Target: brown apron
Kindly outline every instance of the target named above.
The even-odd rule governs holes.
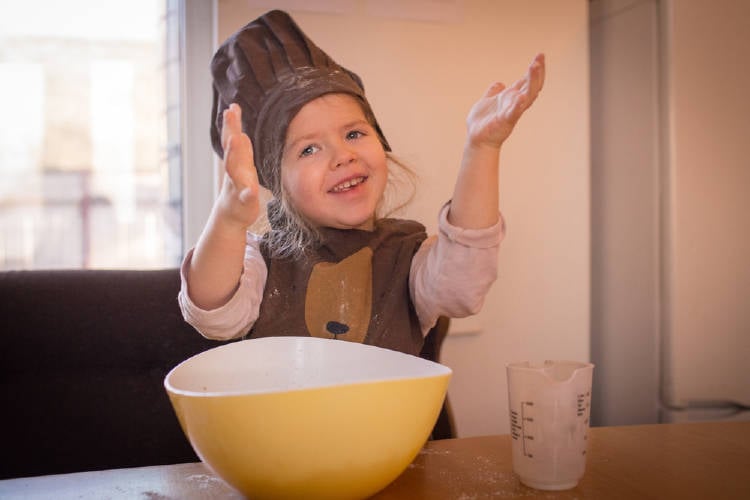
[[[409,273],[413,256],[427,236],[424,226],[416,222],[396,219],[378,220],[374,231],[324,229],[322,244],[303,259],[269,259],[267,248],[262,241],[261,250],[268,268],[268,276],[258,318],[247,338],[274,336],[311,336],[361,342],[416,355],[420,352],[423,341],[420,324],[409,294]]]

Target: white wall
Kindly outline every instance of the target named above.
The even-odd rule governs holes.
[[[508,432],[505,363],[515,360],[561,358],[588,360],[590,296],[588,13],[586,0],[471,0],[447,2],[416,1],[400,2],[353,0],[348,2],[219,0],[219,41],[266,10],[266,6],[305,5],[308,10],[288,9],[306,33],[338,62],[362,75],[370,102],[395,152],[420,174],[419,194],[405,216],[420,220],[434,232],[438,208],[450,197],[464,141],[464,119],[471,105],[496,78],[510,84],[523,73],[533,56],[540,51],[547,54],[548,67],[546,89],[505,146],[501,161],[501,205],[509,230],[500,255],[500,276],[478,318],[455,323],[457,332],[445,342],[443,362],[455,369],[450,394],[460,436]],[[419,13],[419,5],[432,5],[431,17],[447,12],[447,19],[420,20],[402,17]],[[341,9],[339,13],[308,11],[322,7]]]

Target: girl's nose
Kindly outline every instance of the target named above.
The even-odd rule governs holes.
[[[334,155],[334,161],[331,163],[334,169],[353,163],[357,160],[357,156],[355,152],[349,145],[343,144],[338,147],[335,151]]]

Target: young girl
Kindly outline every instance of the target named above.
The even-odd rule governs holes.
[[[509,87],[496,82],[472,108],[467,119],[467,140],[453,196],[439,212],[439,233],[428,238],[421,223],[380,217],[391,168],[402,168],[390,155],[390,148],[365,97],[363,86],[357,75],[337,64],[311,41],[285,12],[272,11],[243,27],[222,45],[211,62],[214,79],[213,146],[223,158],[226,176],[206,226],[195,248],[184,257],[179,302],[185,319],[206,337],[220,339],[282,335],[314,336],[368,343],[418,355],[425,335],[440,316],[461,317],[477,313],[496,275],[497,251],[505,230],[498,205],[498,167],[500,150],[521,115],[535,101],[544,81],[544,57],[537,55],[525,76]],[[260,215],[259,185],[268,188],[273,196],[267,207],[270,230],[260,237],[246,231]]]

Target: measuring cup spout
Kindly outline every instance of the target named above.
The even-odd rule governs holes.
[[[593,368],[594,364],[569,361],[547,360],[542,363],[523,362],[519,363],[510,363],[507,367],[531,375],[535,373],[542,375],[550,382],[555,383],[566,383],[571,381],[580,373]]]
[[[544,374],[552,381],[558,383],[569,383],[579,374],[593,366],[594,365],[589,363],[585,364],[577,362],[557,361],[545,361],[545,366],[543,370]]]

